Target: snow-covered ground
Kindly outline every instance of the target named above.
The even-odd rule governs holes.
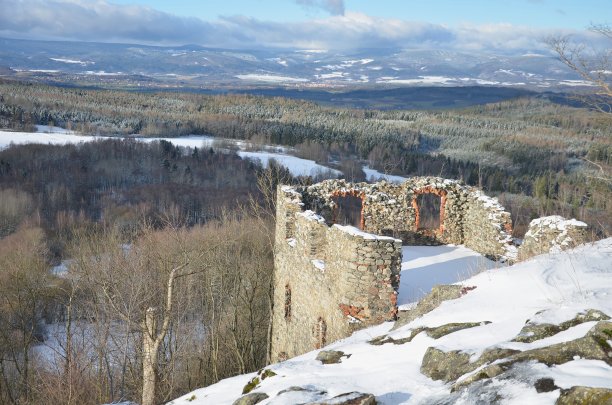
[[[322,175],[326,178],[338,177],[342,172],[319,164],[311,160],[300,158],[287,154],[288,148],[270,145],[259,145],[255,146],[245,141],[230,139],[216,138],[208,136],[191,135],[177,138],[133,138],[143,142],[153,142],[161,140],[167,141],[177,146],[195,148],[220,147],[231,146],[236,148],[238,155],[245,159],[256,160],[260,161],[262,165],[267,166],[270,160],[274,159],[278,163],[288,168],[292,175],[297,176]],[[106,137],[83,136],[62,128],[37,125],[38,132],[30,133],[24,132],[0,131],[0,148],[7,147],[12,144],[27,144],[31,143],[54,144],[68,144],[92,141],[98,139],[111,139]],[[253,148],[261,149],[258,151],[249,151]]]
[[[402,306],[409,306],[430,292],[435,285],[444,284],[452,284],[469,278],[480,272],[501,266],[501,264],[490,260],[478,253],[463,246],[447,245],[443,246],[403,246],[403,260],[401,269],[400,286],[398,300],[398,305],[402,310]]]
[[[370,168],[366,165],[367,166],[363,166],[363,170],[366,176],[366,179],[371,182],[383,180],[394,183],[401,183],[405,181],[406,177],[394,175],[386,174]]]
[[[422,404],[450,398],[451,384],[432,380],[420,372],[422,360],[428,347],[436,347],[448,351],[458,349],[476,356],[488,347],[499,346],[525,350],[553,343],[572,340],[583,336],[595,322],[589,322],[572,327],[551,337],[529,343],[510,342],[530,318],[542,322],[559,322],[571,319],[579,312],[593,308],[612,315],[612,238],[569,251],[545,255],[512,266],[484,271],[464,281],[463,286],[476,287],[458,299],[444,302],[436,309],[392,332],[390,322],[360,331],[347,338],[329,345],[325,350],[339,350],[351,355],[338,364],[324,365],[315,359],[318,350],[268,367],[277,375],[266,379],[254,390],[270,396],[260,404],[289,404],[328,399],[340,394],[356,391],[374,394],[380,404]],[[602,361],[577,358],[564,364],[549,367],[541,363],[529,362],[517,364],[518,379],[493,378],[490,385],[495,389],[500,403],[521,404],[554,404],[560,393],[559,389],[544,393],[537,393],[533,385],[525,382],[530,378],[551,377],[558,387],[567,388],[577,385],[612,388],[612,367]],[[172,405],[230,404],[241,395],[243,387],[256,374],[247,374],[227,379],[209,387],[197,390],[173,401]],[[465,329],[434,339],[421,331],[410,343],[373,346],[367,341],[385,334],[396,339],[409,336],[414,329],[420,326],[434,327],[454,322],[485,322],[491,323]],[[477,393],[468,392],[452,399],[452,403],[472,404],[478,402]],[[294,386],[308,389],[277,396],[279,392]],[[420,257],[421,264],[425,264],[427,257]],[[431,265],[436,265],[433,255]]]

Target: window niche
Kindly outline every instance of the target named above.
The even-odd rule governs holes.
[[[327,335],[327,325],[325,320],[321,317],[319,317],[316,324],[314,328],[315,349],[320,349],[326,345]]]
[[[289,284],[288,283],[285,287],[285,292],[284,313],[284,317],[287,322],[291,320],[291,309],[292,301],[291,292],[291,288]]]
[[[363,230],[364,226],[363,209],[364,195],[356,192],[337,192],[332,196],[335,206],[333,213],[333,222],[340,225],[350,225]]]

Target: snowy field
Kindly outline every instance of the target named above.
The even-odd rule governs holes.
[[[421,362],[428,347],[437,347],[446,351],[458,349],[476,356],[491,347],[510,347],[520,350],[526,350],[582,337],[595,322],[588,322],[572,327],[551,337],[528,343],[511,342],[529,318],[537,322],[559,322],[571,319],[578,313],[593,308],[612,315],[612,238],[569,251],[541,256],[516,265],[482,272],[464,281],[463,286],[477,287],[460,298],[444,302],[436,309],[394,331],[390,322],[360,331],[348,338],[329,345],[325,350],[339,350],[351,355],[338,364],[324,365],[315,359],[318,350],[268,367],[278,375],[264,379],[254,392],[265,392],[270,397],[259,404],[291,404],[325,400],[340,394],[355,391],[374,394],[381,405],[444,403],[469,404],[479,403],[479,392],[465,391],[452,397],[450,384],[430,379],[420,372]],[[516,404],[554,404],[560,393],[559,389],[538,394],[533,385],[534,378],[551,377],[559,388],[569,388],[576,385],[612,388],[612,368],[602,361],[577,358],[564,364],[549,367],[541,363],[528,362],[517,364],[516,378],[492,378],[489,385],[499,397],[499,403]],[[242,388],[256,374],[247,374],[227,379],[209,387],[194,391],[170,403],[174,405],[229,404],[241,396]],[[396,339],[407,337],[418,326],[434,327],[454,322],[485,322],[490,323],[462,330],[434,339],[421,332],[410,343],[373,346],[367,340],[386,334]],[[278,395],[281,391],[293,386],[307,389]],[[426,265],[427,257],[420,257],[420,265]],[[450,267],[452,259],[446,261]]]
[[[237,154],[243,158],[260,161],[262,165],[267,166],[270,160],[274,159],[278,163],[288,168],[293,176],[313,176],[322,175],[327,178],[338,177],[342,172],[316,163],[311,160],[300,158],[287,154],[288,148],[277,146],[267,145],[255,146],[247,142],[238,140],[193,135],[175,138],[133,138],[143,142],[152,142],[164,140],[181,147],[202,148],[214,147],[223,149],[226,145],[237,149]],[[12,144],[27,144],[31,143],[54,144],[58,145],[93,141],[99,139],[117,139],[117,138],[85,136],[57,127],[37,126],[38,132],[32,133],[22,132],[0,131],[0,148],[5,148]],[[246,149],[258,148],[260,151],[251,151]]]
[[[366,176],[367,181],[372,182],[383,180],[393,183],[400,183],[405,182],[406,178],[401,176],[386,174],[370,168],[367,165],[362,168]]]

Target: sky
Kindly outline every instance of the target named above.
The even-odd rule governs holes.
[[[606,24],[612,22],[612,0],[273,0],[4,0],[0,0],[0,37],[55,40],[73,40],[170,45],[196,44],[210,47],[254,49],[261,48],[342,49],[408,47],[484,51],[515,50],[525,51],[543,49],[542,38],[553,35],[572,35],[583,40],[598,40],[586,28],[591,24]]]

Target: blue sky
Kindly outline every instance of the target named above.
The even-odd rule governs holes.
[[[546,50],[543,39],[552,35],[571,35],[583,42],[598,42],[597,37],[585,29],[592,23],[612,23],[612,0],[213,0],[0,0],[0,37],[55,40],[75,40],[170,45],[197,44],[211,47],[241,49],[276,48],[327,49],[394,48],[449,49],[476,52],[518,52]]]
[[[612,21],[612,0],[443,0],[347,0],[343,2],[345,11],[362,13],[372,16],[386,18],[398,18],[411,21],[420,21],[447,25],[505,23],[545,28],[562,28],[583,29],[593,22],[603,23]],[[193,16],[206,20],[214,20],[221,16],[245,15],[256,19],[283,22],[306,21],[310,19],[323,17],[330,13],[323,7],[310,6],[289,0],[229,0],[217,1],[179,0],[120,0],[115,2],[121,4],[140,4],[181,16]],[[312,4],[325,2],[304,1]]]

